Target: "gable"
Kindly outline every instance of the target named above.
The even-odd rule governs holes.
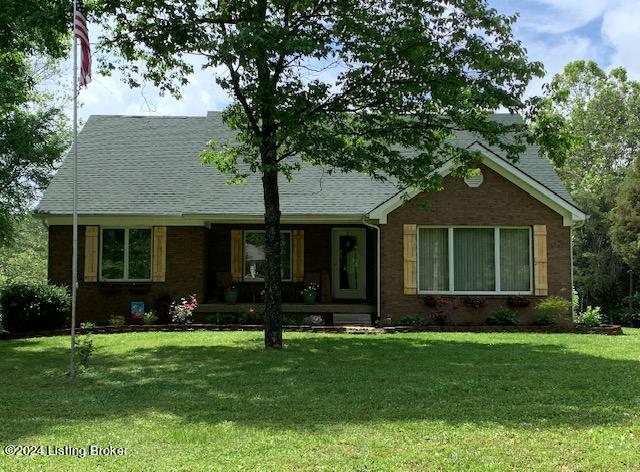
[[[378,220],[382,225],[387,223],[388,215],[421,194],[428,195],[430,205],[434,200],[441,201],[445,199],[451,205],[456,205],[456,197],[467,201],[467,208],[473,208],[482,202],[483,207],[487,206],[498,213],[508,195],[514,194],[537,202],[561,216],[565,226],[585,220],[587,216],[573,204],[515,166],[508,162],[477,142],[468,148],[480,151],[484,157],[480,166],[483,171],[484,176],[482,184],[476,188],[468,187],[462,179],[449,177],[453,167],[452,160],[445,164],[438,172],[446,179],[443,192],[429,193],[416,191],[400,192],[370,212],[368,217]],[[519,198],[521,205],[524,200]],[[451,191],[456,188],[456,192]]]

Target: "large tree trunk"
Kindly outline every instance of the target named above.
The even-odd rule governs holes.
[[[279,202],[278,174],[275,163],[275,153],[266,150],[262,157],[262,163],[270,166],[262,173],[265,212],[265,221],[266,239],[265,243],[266,257],[265,292],[265,310],[264,314],[265,332],[265,348],[282,349],[281,285],[280,207]]]

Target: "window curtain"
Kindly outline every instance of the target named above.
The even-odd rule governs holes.
[[[530,256],[529,252],[530,242],[530,234],[528,229],[500,229],[500,282],[502,291],[530,291]]]
[[[495,291],[495,237],[493,228],[454,228],[454,286],[456,291]]]
[[[418,249],[419,258],[418,262],[419,278],[419,290],[432,291],[449,291],[448,243],[448,228],[419,228]]]

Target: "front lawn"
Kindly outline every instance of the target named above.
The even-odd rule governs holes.
[[[11,457],[0,452],[0,470],[293,470],[396,470],[455,469],[496,470],[533,468],[547,470],[640,469],[640,330],[627,329],[627,336],[510,334],[430,333],[359,336],[285,333],[286,347],[281,353],[261,350],[261,332],[204,332],[138,333],[94,336],[96,350],[91,369],[73,384],[65,377],[68,337],[0,341],[0,446],[19,444],[81,447],[89,445],[127,447],[126,457]]]

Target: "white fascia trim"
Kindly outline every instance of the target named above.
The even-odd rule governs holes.
[[[565,226],[570,226],[574,223],[586,220],[587,215],[514,166],[496,155],[477,142],[469,146],[469,150],[480,152],[483,156],[482,163],[519,187],[541,202],[561,215]],[[420,193],[420,190],[412,189],[397,194],[370,212],[369,218],[378,220],[380,224],[387,224],[387,215],[400,206]],[[453,165],[453,160],[449,160],[437,171],[443,178],[451,172]]]
[[[260,215],[182,215],[168,216],[154,215],[78,215],[78,224],[83,225],[117,226],[121,227],[140,226],[208,226],[212,224],[264,224],[264,216]],[[337,215],[333,216],[307,215],[282,215],[280,224],[361,224],[363,215]],[[72,225],[72,217],[68,215],[55,215],[39,213],[34,215],[48,225]]]

